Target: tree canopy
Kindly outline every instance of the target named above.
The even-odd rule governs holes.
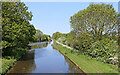
[[[29,23],[29,21],[33,20],[32,19],[32,15],[33,16],[31,12],[28,11],[28,7],[22,2],[2,2],[2,41],[3,55],[5,55],[9,52],[13,53],[12,52],[15,50],[13,49],[22,48],[26,48],[28,47],[28,43],[31,41],[33,41],[33,35],[36,33],[35,30],[34,26]]]
[[[118,33],[117,26],[118,25],[117,21],[118,17],[117,14],[112,5],[108,4],[107,4],[101,3],[103,4],[90,4],[86,9],[82,10],[70,17],[70,20],[71,26],[77,35],[79,35],[81,33],[89,33],[93,35],[97,40],[97,38],[101,39],[101,35],[106,34],[112,35],[116,35]]]

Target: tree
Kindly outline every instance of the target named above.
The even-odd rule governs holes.
[[[62,33],[58,32],[54,33],[53,32],[52,38],[56,40],[62,36]]]
[[[118,31],[117,30],[117,14],[112,5],[108,4],[101,3],[103,4],[90,4],[86,9],[82,10],[75,14],[76,15],[71,16],[70,20],[71,26],[76,33],[76,35],[80,35],[78,34],[83,32],[90,33],[93,35],[94,35],[95,38],[93,39],[102,39],[102,35],[105,34],[113,35],[113,32],[115,36],[116,35]]]
[[[119,23],[118,19],[118,15],[114,9],[112,5],[108,4],[101,3],[103,4],[90,4],[86,9],[82,10],[70,17],[70,21],[72,29],[73,33],[74,31],[74,36],[72,33],[71,39],[67,39],[67,41],[72,42],[72,47],[80,51],[81,52],[82,50],[82,54],[86,54],[90,56],[94,57],[98,60],[102,61],[103,62],[111,63],[115,64],[119,62],[115,60],[119,59],[117,58],[118,54],[117,55],[118,49],[117,40],[116,40],[118,37],[118,21]],[[74,39],[74,43],[73,41]],[[111,62],[112,61],[114,62]]]
[[[46,41],[50,41],[51,39],[50,35],[43,34],[43,32],[39,30],[36,30],[36,34],[34,36],[34,42],[41,42]]]
[[[31,41],[33,41],[33,36],[35,33],[35,27],[28,22],[32,20],[32,16],[33,16],[31,12],[28,11],[28,7],[22,2],[2,2],[2,41],[3,55],[10,55],[10,53],[15,52],[15,50],[19,48],[23,48],[23,50],[26,48],[28,48],[28,43]]]
[[[43,32],[39,30],[36,30],[36,34],[34,36],[34,42],[40,42],[42,39],[41,38],[43,34]]]

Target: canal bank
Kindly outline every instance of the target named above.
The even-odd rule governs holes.
[[[53,45],[58,51],[59,49],[59,52],[72,62],[72,63],[82,71],[84,75],[88,75],[87,74],[84,70],[83,71],[81,67],[77,65],[74,61],[67,56],[56,46],[56,42],[55,41]]]
[[[66,56],[70,58],[69,59],[73,60],[79,67],[81,67],[82,70],[84,70],[84,72],[89,73],[113,73],[117,74],[118,72],[118,70],[116,69],[118,69],[115,65],[104,63],[97,61],[95,60],[97,59],[93,59],[91,60],[89,56],[80,54],[80,53],[70,50],[72,49],[66,48],[67,47],[60,45],[62,44],[57,43],[57,46],[55,41],[54,44],[57,48],[59,50]]]

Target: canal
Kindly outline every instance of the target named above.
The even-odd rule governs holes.
[[[52,45],[53,43],[53,41],[49,43],[48,42],[44,42],[34,43],[30,44],[32,48],[28,53],[28,54],[23,57],[24,58],[20,60],[16,62],[17,63],[13,66],[14,67],[7,72],[9,73],[81,73],[83,72],[74,65],[74,64],[61,54],[58,50],[54,49]]]

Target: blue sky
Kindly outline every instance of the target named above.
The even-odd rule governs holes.
[[[53,33],[57,32],[57,31],[62,33],[66,33],[70,32],[71,29],[69,21],[70,21],[70,16],[74,15],[76,13],[81,10],[86,9],[84,8],[88,7],[91,2],[25,2],[26,6],[28,6],[29,9],[28,10],[32,12],[33,16],[31,23],[32,24],[36,27],[34,28],[41,30],[43,33],[52,35]],[[118,12],[118,2],[104,2],[108,4],[113,4],[114,9]]]

